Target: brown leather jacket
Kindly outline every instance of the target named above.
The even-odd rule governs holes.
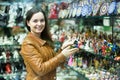
[[[62,54],[60,54],[56,55],[52,48],[47,44],[45,40],[41,40],[40,38],[33,36],[33,34],[32,33],[28,33],[28,34],[24,40],[21,47],[21,51],[20,53],[24,60],[24,62],[26,66],[27,73],[26,80],[56,80],[56,69],[61,63],[65,62],[65,58],[66,59],[64,55]]]

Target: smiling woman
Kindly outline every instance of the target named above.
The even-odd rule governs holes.
[[[68,40],[65,42],[63,44],[60,50],[61,51],[56,54],[54,51],[54,49],[52,45],[53,42],[50,36],[49,30],[48,28],[47,19],[45,14],[42,9],[39,8],[41,7],[34,7],[28,11],[26,15],[26,22],[25,20],[26,26],[29,32],[25,39],[24,40],[21,47],[21,51],[20,53],[24,60],[24,62],[26,66],[27,73],[26,80],[56,80],[56,68],[62,64],[66,61],[66,58],[75,53],[80,49],[76,48],[70,48],[71,44],[72,46],[74,42],[73,40]]]
[[[37,12],[39,13],[34,14],[30,21],[27,21],[27,23],[30,28],[32,33],[37,36],[40,36],[41,32],[44,30],[45,26],[45,22],[44,15],[43,16],[42,12]]]

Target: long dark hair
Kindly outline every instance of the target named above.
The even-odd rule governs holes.
[[[29,26],[27,25],[27,21],[31,21],[30,20],[35,13],[42,12],[44,16],[45,20],[45,28],[42,32],[41,34],[41,38],[47,41],[49,42],[47,43],[53,43],[52,38],[51,40],[51,36],[49,30],[50,30],[48,26],[48,23],[47,18],[45,13],[40,7],[36,6],[36,7],[31,8],[26,14],[25,24],[29,32],[30,31],[31,31]]]

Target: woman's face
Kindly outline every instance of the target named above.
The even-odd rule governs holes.
[[[35,13],[31,18],[30,21],[27,21],[27,24],[30,28],[31,32],[35,34],[40,35],[43,30],[44,30],[45,26],[45,18],[42,12],[37,12],[39,13]]]

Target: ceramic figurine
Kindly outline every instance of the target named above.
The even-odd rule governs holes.
[[[102,46],[101,48],[102,50],[102,55],[105,56],[106,55],[107,43],[106,41],[105,41]]]
[[[112,2],[111,3],[108,9],[108,13],[109,15],[112,14],[117,14],[117,5],[115,4],[118,4],[114,1]]]
[[[83,69],[86,69],[87,68],[87,64],[88,64],[87,60],[84,60],[83,58],[82,65]]]
[[[13,57],[14,61],[19,61],[20,57],[20,56],[17,50],[14,50],[13,53]]]
[[[58,18],[58,14],[57,7],[58,7],[57,3],[53,3],[50,7],[50,11],[49,16],[50,19],[57,19]]]
[[[10,63],[8,62],[7,62],[5,67],[6,69],[6,73],[11,73],[12,72]]]
[[[94,65],[97,70],[99,66],[99,61],[96,59],[92,60],[94,61]]]
[[[68,63],[69,66],[72,66],[73,62],[73,57],[72,54],[69,58]]]
[[[7,59],[5,51],[3,51],[2,54],[2,58],[4,61],[2,62],[6,62]]]
[[[85,48],[84,48],[86,51],[93,52],[93,50],[91,46],[90,45],[90,40],[86,40]]]
[[[9,18],[8,25],[6,26],[11,27],[16,25],[15,20],[17,14],[16,9],[17,11],[17,5],[13,4],[15,5],[11,5],[10,8],[9,13],[10,17]]]
[[[93,9],[93,14],[91,15],[96,16],[98,13],[100,8],[100,4],[98,3],[96,4],[94,4]]]
[[[8,61],[11,57],[10,51],[7,50],[6,53],[6,57]]]
[[[63,43],[65,39],[65,33],[63,33],[65,32],[61,33],[59,40],[62,44]]]
[[[109,3],[104,2],[101,7],[100,10],[100,11],[99,15],[102,16],[107,14],[108,10]]]

